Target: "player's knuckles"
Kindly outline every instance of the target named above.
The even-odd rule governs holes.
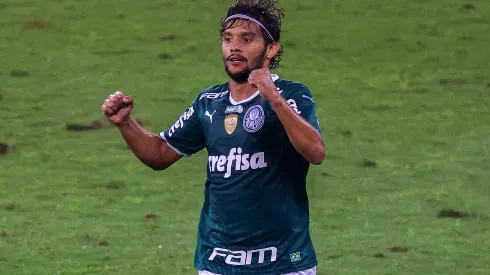
[[[104,105],[108,106],[107,107],[114,111],[115,111],[119,108],[118,107],[114,102],[110,101]]]
[[[121,99],[121,94],[123,97],[122,93],[114,93],[116,94],[112,94],[108,97],[112,100],[119,100],[120,97]]]
[[[104,106],[106,107],[103,107],[102,111],[107,114],[112,114],[113,113],[112,109],[108,108],[110,107]]]
[[[111,103],[115,106],[119,108],[123,105],[122,99],[114,99],[116,100],[111,100]]]
[[[119,99],[116,95],[111,95],[109,98],[110,101],[116,103],[120,100]]]
[[[262,81],[264,79],[264,75],[262,74],[257,74],[254,76],[258,81]]]
[[[116,112],[121,109],[121,106],[119,105],[114,105],[110,108],[115,112]]]

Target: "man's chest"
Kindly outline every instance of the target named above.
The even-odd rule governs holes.
[[[224,102],[215,102],[206,105],[200,118],[206,141],[206,146],[209,151],[219,152],[229,150],[232,148],[240,147],[252,150],[258,150],[262,151],[273,146],[280,142],[283,136],[283,128],[277,116],[268,103],[261,101],[257,102],[256,101],[245,104],[234,105]]]

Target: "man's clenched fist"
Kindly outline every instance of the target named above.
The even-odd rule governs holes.
[[[116,92],[115,94],[111,94],[104,102],[102,106],[102,111],[107,119],[112,122],[116,124],[120,123],[128,118],[134,105],[133,100],[131,96],[126,96],[120,92]]]
[[[278,97],[279,94],[275,85],[272,79],[269,69],[265,68],[260,68],[262,69],[257,69],[252,71],[249,76],[248,81],[251,84],[256,86],[259,90],[261,95],[265,100],[270,101]]]

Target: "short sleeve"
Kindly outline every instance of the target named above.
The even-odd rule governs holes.
[[[314,100],[312,95],[310,91],[306,86],[302,86],[302,87],[299,91],[295,91],[292,95],[286,98],[289,105],[301,116],[309,123],[321,134],[322,133],[316,113],[316,108]]]
[[[160,137],[167,142],[168,145],[179,154],[183,156],[190,156],[202,150],[205,146],[205,141],[203,132],[198,113],[197,101],[195,99],[192,105],[186,109],[177,121],[169,128],[167,130],[160,133]]]

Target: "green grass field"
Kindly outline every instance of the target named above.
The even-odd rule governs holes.
[[[0,275],[69,274],[196,274],[193,263],[198,217],[202,203],[207,157],[205,151],[180,161],[165,172],[155,172],[141,164],[127,148],[117,129],[104,120],[99,108],[108,94],[120,90],[133,96],[136,103],[133,115],[142,120],[145,129],[158,133],[170,126],[203,88],[228,80],[222,65],[218,23],[231,1],[109,0],[0,0],[0,143],[0,261]],[[327,160],[311,169],[308,189],[311,202],[312,235],[319,259],[319,274],[490,274],[490,216],[488,209],[490,198],[490,1],[382,0],[314,0],[302,1],[282,0],[286,15],[283,35],[284,57],[277,73],[283,78],[300,81],[309,86],[315,98],[327,148]],[[67,124],[88,124],[99,119],[103,127],[90,131],[67,131]],[[469,217],[441,219],[438,215],[443,208],[466,212]],[[392,246],[400,246],[404,251],[390,252]]]

